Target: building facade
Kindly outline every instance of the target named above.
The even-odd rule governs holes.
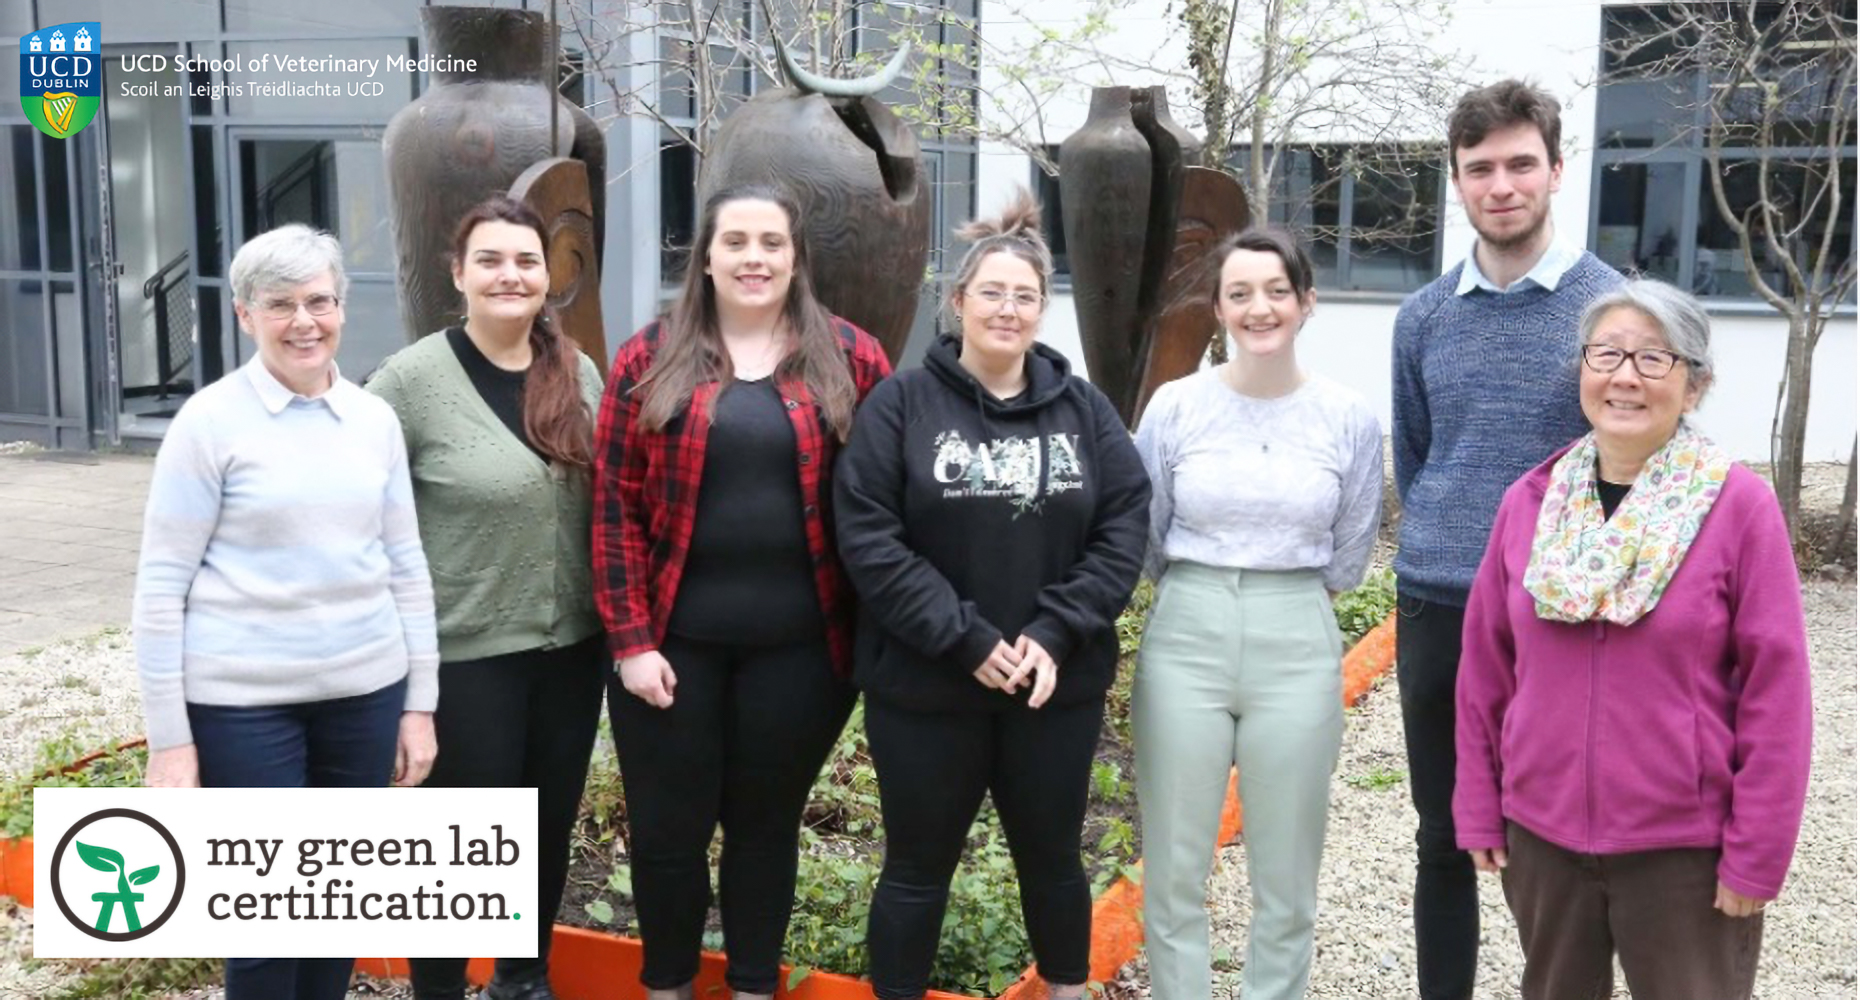
[[[1619,60],[1607,54],[1616,44],[1653,34],[1648,4],[1614,0],[1453,0],[1451,20],[1434,44],[1480,83],[1515,75],[1533,79],[1563,100],[1564,171],[1552,214],[1558,236],[1618,267],[1661,278],[1700,294],[1711,308],[1719,380],[1697,414],[1698,423],[1742,460],[1766,461],[1787,332],[1783,318],[1751,292],[1733,236],[1715,208],[1707,164],[1697,143],[1691,105],[1714,81],[1703,79],[1608,83]],[[1392,158],[1387,134],[1375,146],[1331,133],[1286,151],[1268,218],[1312,234],[1320,303],[1299,341],[1301,362],[1362,392],[1388,422],[1390,337],[1401,298],[1461,261],[1476,239],[1447,177],[1444,119],[1403,122]],[[1110,74],[1087,64],[1075,82],[1041,107],[1042,133],[1028,139],[1052,150],[1083,122],[1093,83],[1167,84],[1179,123],[1199,128],[1188,99],[1181,30],[1172,7],[1132,4],[1116,17],[1112,44],[1125,61],[1157,68]],[[1851,292],[1824,334],[1817,353],[1808,431],[1808,460],[1847,460],[1855,439],[1855,311]],[[1728,197],[1740,210],[1752,197],[1756,163],[1766,155],[1798,175],[1820,139],[1814,109],[1806,109],[1791,145],[1727,148],[1724,169]],[[983,146],[978,199],[984,209],[1001,203],[1016,186],[1032,184],[1051,209],[1058,185],[1022,150],[997,143]],[[1832,235],[1834,261],[1853,261],[1856,150],[1851,116],[1841,143],[1844,211]],[[1063,277],[1041,335],[1084,367],[1072,302]],[[1013,48],[1038,33],[1017,19],[1018,4],[989,2],[982,13],[992,45]],[[1074,2],[1066,14],[1041,6],[1061,32],[1079,26],[1089,5]],[[1012,92],[1000,68],[983,64],[982,95]],[[1386,222],[1413,214],[1426,224],[1392,232]],[[1848,31],[1854,22],[1852,0],[1827,0],[1845,6]],[[1811,226],[1803,240],[1818,241],[1825,227]],[[1648,60],[1662,52],[1656,45],[1635,57]]]
[[[398,327],[391,217],[379,139],[390,117],[428,86],[421,74],[382,75],[380,91],[329,98],[230,93],[216,64],[263,55],[370,59],[422,55],[419,0],[22,0],[0,6],[0,78],[17,79],[18,37],[50,25],[100,20],[106,98],[96,121],[67,141],[40,135],[16,105],[0,105],[0,441],[28,440],[63,448],[152,444],[190,392],[242,364],[252,349],[234,323],[225,267],[245,238],[294,220],[331,230],[344,244],[351,281],[341,366],[358,378],[409,337]],[[1478,77],[1530,76],[1564,99],[1565,169],[1553,216],[1559,235],[1620,267],[1660,276],[1708,297],[1723,377],[1698,420],[1742,459],[1765,459],[1786,328],[1770,307],[1752,297],[1697,148],[1673,139],[1683,124],[1671,86],[1603,82],[1607,45],[1645,29],[1645,5],[1617,0],[1458,0],[1438,44]],[[832,7],[841,19],[825,46],[841,61],[867,66],[907,34],[920,46],[913,77],[933,82],[945,107],[923,107],[923,94],[899,86],[883,96],[895,109],[915,104],[933,204],[934,245],[907,364],[942,324],[951,229],[1026,184],[1043,196],[1062,265],[1056,185],[1024,150],[1057,145],[1083,122],[1092,83],[1168,84],[1181,121],[1193,128],[1173,7],[1151,0],[1114,4],[1100,44],[1136,71],[1075,62],[1037,115],[1011,121],[1016,143],[979,142],[998,97],[1020,86],[1002,62],[1018,43],[1072,30],[1095,9],[1082,1],[1029,6],[990,0],[899,2],[783,0],[774,7],[792,37],[805,14]],[[693,235],[702,138],[735,105],[775,85],[760,2],[732,0],[696,5],[712,34],[695,39],[691,5],[650,0],[554,0],[564,47],[563,91],[605,124],[609,167],[603,300],[611,346],[654,315],[673,291]],[[1285,150],[1270,218],[1315,233],[1321,304],[1300,346],[1309,365],[1356,388],[1387,413],[1389,334],[1401,297],[1461,260],[1475,239],[1446,176],[1443,122],[1417,121],[1372,145],[1333,135]],[[1851,295],[1821,342],[1807,444],[1810,459],[1845,459],[1854,441],[1855,323]],[[1085,369],[1064,273],[1042,335]],[[1726,179],[1732,200],[1745,196],[1760,148],[1733,149]],[[1855,204],[1852,123],[1844,140],[1845,203]],[[550,0],[472,0],[472,5],[549,10]],[[1851,260],[1855,238],[1851,211],[1832,238]],[[1389,220],[1419,220],[1392,236]]]
[[[375,60],[423,55],[419,0],[17,0],[0,6],[0,78],[19,79],[19,36],[73,21],[101,21],[106,99],[94,123],[67,140],[36,132],[17,104],[0,105],[0,441],[26,440],[58,448],[152,447],[187,396],[248,360],[253,347],[234,320],[226,267],[243,240],[282,223],[301,222],[330,231],[342,242],[350,284],[339,364],[358,379],[409,338],[399,327],[392,220],[380,140],[389,119],[429,85],[424,74],[383,73],[336,97],[234,91],[233,64],[249,68],[260,56]],[[684,5],[644,0],[554,0],[564,52],[562,91],[602,120],[608,140],[608,216],[602,291],[609,345],[616,345],[658,311],[678,278],[696,209],[693,200],[699,159],[680,136],[700,135],[730,108],[774,85],[759,2],[730,0],[714,5],[732,23],[735,53],[711,38],[713,77],[700,86],[683,67],[694,47]],[[973,140],[920,128],[940,234],[971,213],[975,161]],[[898,4],[854,3],[837,45],[845,58],[888,47]],[[976,0],[942,0],[913,22],[926,40],[950,47],[973,42]],[[926,73],[973,90],[973,73],[933,52]],[[265,83],[329,83],[329,73],[270,71]],[[550,0],[466,0],[465,5],[550,11]],[[794,14],[796,0],[783,0],[774,9]],[[919,342],[933,321],[927,308]]]

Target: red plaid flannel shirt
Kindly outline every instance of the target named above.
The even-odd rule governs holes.
[[[665,636],[692,536],[710,423],[701,417],[718,388],[715,382],[697,385],[685,418],[654,434],[640,427],[641,395],[633,391],[652,363],[661,332],[655,321],[619,347],[605,393],[596,428],[593,557],[596,601],[606,627],[612,656],[619,658],[657,649]],[[807,539],[834,668],[842,676],[850,675],[854,621],[854,596],[836,554],[829,502],[832,467],[839,443],[828,431],[804,383],[784,378],[777,384],[796,434],[796,457]],[[859,400],[891,372],[889,362],[876,339],[837,316],[834,323],[844,345]]]

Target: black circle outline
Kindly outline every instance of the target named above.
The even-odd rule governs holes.
[[[145,937],[161,927],[178,909],[185,890],[185,860],[177,841],[163,824],[143,812],[125,808],[112,808],[90,813],[67,830],[54,852],[48,871],[54,898],[61,912],[72,925],[93,938],[111,942],[127,942]],[[139,930],[116,933],[100,931],[78,919],[65,900],[58,872],[63,853],[78,831],[96,821],[117,817],[135,819],[150,827],[161,836],[173,853],[176,866],[176,888],[170,902],[162,914]]]

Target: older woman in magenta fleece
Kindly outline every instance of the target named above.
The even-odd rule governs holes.
[[[1781,512],[1770,488],[1683,420],[1712,382],[1707,316],[1695,299],[1663,283],[1639,280],[1596,300],[1581,317],[1581,404],[1594,430],[1523,477],[1507,491],[1468,604],[1457,693],[1455,822],[1458,841],[1481,871],[1500,871],[1526,957],[1522,994],[1528,1000],[1609,997],[1615,955],[1637,1000],[1726,1000],[1752,996],[1764,906],[1781,892],[1802,819],[1810,756],[1810,676],[1798,578]]]

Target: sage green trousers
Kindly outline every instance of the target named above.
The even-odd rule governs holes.
[[[1245,571],[1175,561],[1166,568],[1140,651],[1131,703],[1144,854],[1144,922],[1154,1000],[1206,1000],[1212,996],[1207,887],[1230,766],[1238,768],[1252,905],[1241,993],[1245,1000],[1294,1000],[1304,996],[1310,975],[1319,872],[1332,778],[1342,742],[1341,641],[1328,596],[1316,571]]]

